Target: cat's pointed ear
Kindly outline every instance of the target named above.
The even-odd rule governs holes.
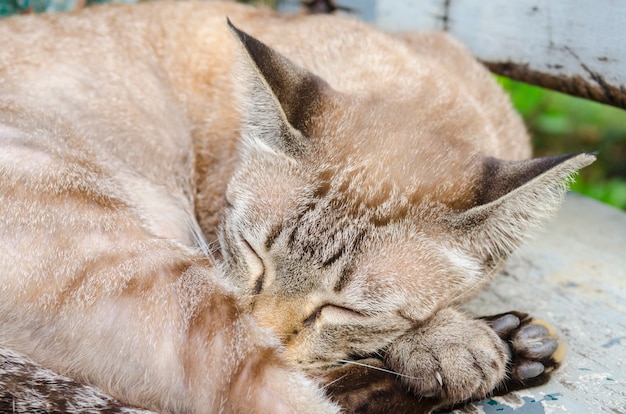
[[[292,62],[260,41],[240,30],[227,20],[228,26],[242,45],[249,60],[249,65],[254,73],[251,85],[247,85],[249,97],[244,114],[245,127],[249,128],[255,138],[261,139],[274,150],[279,150],[292,156],[298,156],[305,152],[309,143],[307,139],[311,119],[319,110],[322,103],[322,94],[327,85],[323,80]]]
[[[532,229],[542,224],[556,212],[562,201],[572,175],[595,160],[595,156],[585,153],[520,161],[503,161],[492,158],[484,158],[484,172],[478,199],[478,205],[467,210],[453,215],[447,218],[448,225],[453,228],[456,240],[462,244],[465,251],[470,252],[488,266],[495,266],[508,257],[520,244]]]

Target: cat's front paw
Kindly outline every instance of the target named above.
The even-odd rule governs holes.
[[[500,394],[515,390],[536,386],[546,383],[549,379],[551,372],[557,368],[565,355],[565,345],[559,341],[552,327],[546,323],[532,318],[526,314],[518,312],[508,312],[508,313],[482,318],[505,342],[509,356],[507,366],[508,374],[493,392]]]
[[[386,349],[385,366],[399,374],[400,380],[418,396],[435,398],[444,406],[483,398],[491,394],[500,394],[545,383],[564,355],[564,347],[559,342],[551,327],[520,312],[512,312],[479,319],[474,319],[453,309],[443,309],[425,324],[416,328],[398,339]]]
[[[400,380],[417,395],[423,397],[431,397],[440,401],[444,404],[452,404],[473,399],[480,399],[487,395],[504,381],[509,356],[506,344],[490,326],[486,321],[471,318],[453,309],[444,309],[438,313],[425,324],[414,329],[398,339],[386,349],[385,362],[388,368],[400,374]]]

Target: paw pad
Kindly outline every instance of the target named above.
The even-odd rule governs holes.
[[[564,354],[564,345],[560,343],[552,328],[545,322],[533,319],[525,314],[516,311],[484,319],[507,344],[509,356],[509,362],[507,368],[509,374],[507,379],[498,386],[499,390],[506,392],[517,389],[540,385],[548,381],[551,372],[557,368]]]

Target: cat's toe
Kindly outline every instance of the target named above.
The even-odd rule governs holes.
[[[507,335],[520,326],[521,322],[520,315],[513,313],[509,313],[497,316],[495,319],[487,321],[489,324],[496,333],[501,336]]]
[[[545,370],[543,364],[533,361],[523,361],[518,364],[510,368],[510,374],[515,378],[519,380],[528,380],[536,377],[542,374]]]
[[[514,349],[521,355],[527,358],[535,360],[542,360],[546,358],[550,358],[558,349],[559,343],[556,338],[552,337],[550,331],[546,326],[532,323],[522,327],[513,335],[512,342]]]
[[[558,338],[553,328],[545,322],[534,319],[525,314],[518,312],[511,312],[506,314],[485,318],[488,323],[494,330],[506,343],[509,351],[508,374],[507,378],[495,390],[499,393],[540,385],[547,382],[551,374],[559,365],[565,355],[565,345]]]

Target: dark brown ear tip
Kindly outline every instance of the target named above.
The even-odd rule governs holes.
[[[232,22],[228,16],[226,16],[226,20],[228,28],[230,29],[232,33],[236,35],[242,42],[245,42],[246,33],[237,28]]]
[[[598,151],[589,152],[582,151],[573,153],[566,154],[553,156],[543,157],[547,160],[554,160],[556,165],[557,164],[582,156],[586,158],[591,158],[596,159],[598,155]]]
[[[590,164],[596,161],[598,154],[597,150],[596,152],[580,152],[563,155],[562,156],[546,157],[546,159],[551,160],[557,160],[554,164],[555,166],[559,164],[570,160],[574,161],[577,165],[576,169],[581,169]]]

